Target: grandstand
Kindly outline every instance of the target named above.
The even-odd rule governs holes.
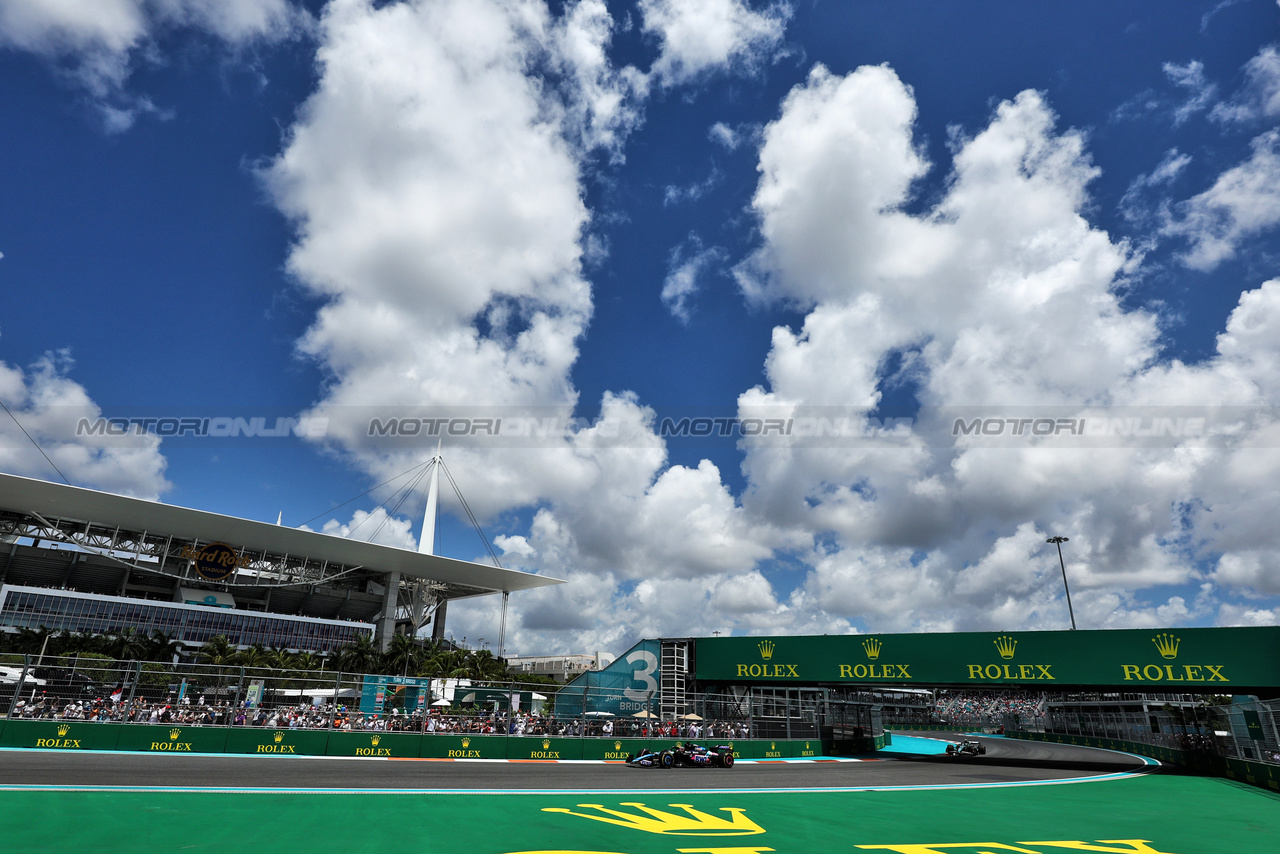
[[[448,601],[487,595],[508,593],[562,583],[557,579],[415,551],[0,473],[0,632],[43,627],[57,631],[101,633],[130,627],[147,632],[158,629],[189,648],[221,633],[240,646],[255,644],[328,653],[359,635],[371,636],[384,649],[395,632],[413,633],[430,622],[435,637],[443,637],[444,608]]]

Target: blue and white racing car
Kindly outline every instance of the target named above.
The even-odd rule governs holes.
[[[710,748],[688,741],[666,749],[654,750],[643,748],[637,753],[627,757],[626,764],[633,767],[653,767],[668,768],[680,766],[731,768],[735,762],[733,750],[727,745],[718,745]]]

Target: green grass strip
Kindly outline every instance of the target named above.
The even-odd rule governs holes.
[[[342,794],[163,792],[0,792],[0,850],[7,853],[83,851],[101,854],[152,852],[302,851],[312,854],[376,851],[499,854],[534,851],[657,854],[708,852],[723,854],[897,851],[905,854],[1086,851],[1197,854],[1280,851],[1280,795],[1220,779],[1157,775],[1086,784],[976,789],[818,793],[526,795],[522,794]]]

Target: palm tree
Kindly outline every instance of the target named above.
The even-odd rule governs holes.
[[[363,635],[344,645],[339,649],[335,658],[334,668],[347,673],[368,673],[375,670],[380,654],[371,636]]]
[[[292,666],[293,656],[286,648],[278,646],[273,646],[265,650],[265,656],[268,666],[283,672],[287,670]]]
[[[471,657],[472,664],[475,674],[475,678],[496,681],[503,681],[507,676],[507,668],[504,660],[495,656],[492,652],[486,649],[482,649],[474,652]]]
[[[37,629],[19,628],[12,643],[12,651],[19,654],[38,655],[46,646],[46,642],[54,632],[42,625]]]
[[[118,660],[141,660],[146,658],[148,638],[132,626],[108,633],[106,652]]]
[[[240,652],[236,657],[239,664],[244,667],[261,669],[274,667],[273,655],[261,644],[254,644],[247,649]]]
[[[181,645],[169,636],[157,629],[152,631],[150,638],[145,641],[145,656],[149,661],[170,662],[181,652]]]
[[[83,632],[71,633],[67,638],[64,654],[73,652],[80,653],[89,653],[106,654],[105,649],[107,645],[105,636]]]
[[[227,668],[238,664],[238,649],[230,643],[226,635],[216,635],[208,640],[201,648],[197,656],[199,663],[215,666],[220,688]]]
[[[292,655],[290,666],[301,674],[312,674],[320,671],[324,669],[324,659],[312,651],[304,651]]]
[[[199,662],[221,667],[235,664],[235,658],[238,653],[235,646],[231,644],[225,635],[218,635],[209,639],[201,648],[198,654]]]
[[[422,659],[422,648],[411,635],[396,634],[392,636],[389,648],[383,657],[383,667],[384,671],[406,675],[412,670],[416,671]]]

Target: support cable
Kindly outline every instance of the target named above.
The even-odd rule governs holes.
[[[490,544],[474,514],[463,496],[452,475],[441,459],[440,464],[455,492],[468,518],[483,542],[488,553],[498,568],[502,568],[501,562]]]
[[[394,506],[387,508],[386,502],[380,505],[386,512],[383,519],[367,540],[372,543],[377,536],[403,504],[414,491],[430,469],[428,468],[417,474],[404,488]],[[358,528],[359,524],[352,529],[351,534]],[[370,516],[366,517],[360,524],[364,523]],[[389,496],[388,501],[392,500]]]
[[[37,441],[26,430],[11,410],[0,399],[0,405],[29,440],[36,448],[50,465],[67,485],[72,485],[70,481],[50,458]]]
[[[329,508],[305,521],[300,524],[305,525],[363,497],[380,488],[406,475],[425,464],[420,464],[402,472],[383,482],[378,484],[342,503]]]

